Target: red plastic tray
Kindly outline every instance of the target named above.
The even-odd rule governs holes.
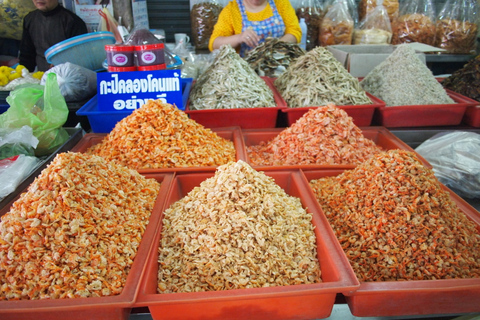
[[[453,92],[454,95],[468,103],[469,105],[466,110],[464,116],[462,120],[462,122],[468,125],[475,127],[480,127],[480,102],[477,101],[461,94],[456,92]]]
[[[453,93],[450,89],[445,89],[447,93],[455,102],[454,104],[424,105],[392,106],[388,107],[386,106],[378,108],[374,111],[373,124],[389,127],[409,127],[432,126],[439,126],[456,125],[460,124],[467,108],[471,104],[458,97],[458,94]]]
[[[241,131],[239,127],[231,127],[229,128],[212,128],[211,130],[221,137],[234,142],[236,153],[236,160],[245,160],[247,157],[245,148],[241,134]],[[108,133],[86,133],[76,146],[72,148],[71,152],[86,152],[88,148],[101,142]],[[163,173],[172,172],[191,172],[214,171],[216,167],[211,166],[209,167],[186,167],[172,168],[150,169],[137,169],[138,172],[142,173],[165,172]]]
[[[189,110],[190,100],[187,101],[186,113],[188,114],[190,118],[203,125],[210,128],[234,126],[239,126],[246,129],[259,128],[275,128],[276,126],[278,115],[282,108],[286,107],[286,103],[276,89],[270,82],[267,77],[261,77],[273,92],[276,105],[276,107],[254,108],[222,109],[200,110]]]
[[[139,247],[124,288],[120,295],[103,297],[61,299],[28,300],[6,301],[0,301],[0,319],[4,320],[45,319],[53,320],[57,319],[82,320],[88,319],[95,320],[127,320],[138,293],[140,280],[145,269],[145,266],[152,241],[155,236],[161,221],[161,214],[164,210],[166,196],[172,185],[174,174],[167,174],[158,173],[143,175],[148,178],[153,178],[162,183],[158,197],[154,207],[148,224]],[[3,208],[0,212],[1,217],[9,211],[11,204]]]
[[[353,105],[337,106],[337,107],[346,111],[349,116],[353,118],[354,124],[358,126],[370,126],[372,121],[375,109],[381,107],[385,107],[385,102],[367,92],[367,96],[369,97],[373,104],[359,105]],[[280,110],[286,114],[287,122],[288,126],[291,126],[293,124],[308,111],[314,108],[318,108],[318,106],[310,106],[312,107],[292,108],[287,107]]]
[[[359,317],[377,317],[396,316],[419,315],[452,314],[476,312],[480,312],[480,278],[474,279],[423,280],[372,282],[361,282],[359,289],[345,296],[347,302],[353,315]],[[477,228],[480,233],[480,213],[452,191],[444,186],[461,210],[472,220],[477,224]],[[316,171],[302,171],[307,181],[340,174],[344,170],[318,170]],[[308,192],[313,194],[311,187]]]
[[[364,127],[360,128],[364,136],[365,137],[373,141],[377,145],[385,150],[398,149],[407,150],[412,152],[416,152],[409,146],[384,127],[375,127]],[[286,128],[277,128],[275,129],[262,129],[242,130],[245,148],[246,147],[260,144],[262,142],[268,142],[280,134]],[[248,163],[257,170],[284,170],[301,169],[305,170],[328,169],[353,169],[356,165],[295,165],[273,166],[253,166],[249,158],[246,150],[245,149],[246,158]],[[432,167],[429,162],[417,153],[416,153],[419,159],[426,166],[430,168]]]
[[[262,319],[305,319],[324,318],[329,316],[332,310],[337,293],[350,293],[356,289],[359,283],[355,276],[324,215],[319,214],[320,207],[314,198],[304,192],[309,187],[307,182],[302,176],[300,171],[294,172],[271,172],[265,173],[274,178],[277,184],[281,187],[290,195],[300,198],[304,207],[308,209],[313,215],[313,222],[317,239],[317,248],[323,282],[315,284],[232,290],[207,292],[160,294],[156,293],[158,265],[158,247],[161,231],[157,233],[152,245],[144,276],[141,281],[141,288],[135,306],[140,307],[148,306],[153,319]],[[215,173],[199,173],[195,174],[177,174],[166,202],[166,209],[173,203],[181,199],[191,190],[207,178],[212,177]]]

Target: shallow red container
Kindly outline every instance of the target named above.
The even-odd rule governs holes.
[[[273,92],[276,107],[254,108],[222,109],[198,110],[189,110],[190,100],[187,101],[186,113],[188,114],[190,118],[203,125],[210,128],[220,127],[237,126],[241,127],[242,129],[261,128],[275,128],[280,110],[287,105],[276,89],[268,80],[266,77],[261,77]]]
[[[128,319],[139,289],[139,285],[141,277],[144,272],[146,263],[152,240],[155,236],[161,221],[161,214],[164,209],[165,200],[173,180],[174,174],[167,174],[158,173],[143,175],[148,178],[152,178],[162,183],[159,193],[148,224],[139,247],[124,288],[121,295],[102,297],[63,299],[24,300],[10,301],[0,301],[0,319],[5,320],[11,319],[16,320],[39,319],[58,320],[83,320],[87,319],[96,320],[126,320]],[[1,217],[9,211],[11,204],[4,207],[0,212]]]
[[[425,159],[417,153],[409,146],[384,127],[375,127],[364,127],[360,128],[365,138],[372,140],[378,146],[385,150],[398,149],[407,150],[415,153],[425,166],[432,167],[426,159]],[[242,134],[244,141],[245,148],[249,146],[258,145],[262,142],[268,142],[280,134],[286,128],[277,128],[273,129],[260,129],[242,130]],[[310,165],[295,165],[273,166],[254,166],[249,159],[247,151],[245,150],[246,158],[248,163],[257,170],[289,170],[294,169],[313,170],[321,168],[324,169],[330,168],[331,169],[353,169],[356,165],[318,165],[314,164]]]
[[[456,125],[460,124],[467,108],[470,104],[448,89],[445,89],[447,93],[455,102],[454,104],[422,105],[394,106],[377,108],[374,113],[373,120],[373,124],[389,127],[409,127],[432,126],[439,126]]]
[[[236,152],[236,160],[245,160],[247,158],[244,144],[240,127],[230,127],[228,128],[212,128],[211,130],[221,137],[228,140],[233,141]],[[82,138],[71,150],[73,152],[85,152],[92,146],[101,143],[104,138],[109,134],[105,133],[87,133]],[[210,167],[188,167],[170,168],[148,169],[138,169],[137,171],[141,173],[146,173],[161,172],[165,173],[170,172],[190,172],[213,171],[217,168],[210,165]]]
[[[480,312],[480,278],[467,279],[429,280],[395,281],[373,282],[361,282],[359,289],[354,292],[345,295],[346,300],[353,315],[359,317],[375,317],[453,314]],[[477,228],[480,233],[480,213],[452,191],[444,186],[445,190],[449,192],[451,197],[464,213],[477,224]],[[328,176],[335,176],[341,174],[343,170],[319,170],[302,172],[308,181]],[[308,192],[313,194],[311,187]]]
[[[466,110],[462,120],[462,122],[468,125],[475,127],[480,127],[480,102],[465,96],[456,92],[453,92],[454,95],[468,103],[469,105]]]
[[[369,97],[373,104],[360,105],[356,105],[336,106],[339,108],[344,110],[349,116],[353,118],[353,121],[356,126],[370,126],[372,121],[375,109],[380,107],[384,107],[386,105],[383,101],[367,92],[367,96]],[[292,125],[308,111],[314,108],[319,108],[316,106],[310,106],[312,107],[292,108],[284,108],[280,111],[286,114],[287,122],[288,126]]]
[[[160,230],[153,242],[144,275],[141,280],[141,288],[135,306],[140,307],[148,306],[153,319],[247,319],[251,320],[260,319],[311,319],[328,317],[332,310],[337,293],[350,293],[356,289],[359,283],[329,225],[324,216],[319,213],[320,207],[314,198],[310,195],[306,195],[305,189],[309,187],[307,182],[302,176],[300,171],[293,172],[270,172],[266,174],[274,178],[276,183],[290,195],[300,198],[304,207],[312,213],[317,241],[317,252],[323,279],[323,283],[273,287],[204,292],[161,294],[156,293],[158,266],[158,248],[161,234]],[[212,177],[215,173],[198,173],[196,174],[177,174],[167,199],[165,208],[182,198],[195,187],[208,178]]]

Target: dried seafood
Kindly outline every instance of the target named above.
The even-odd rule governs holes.
[[[261,172],[257,172],[244,162],[240,160],[219,167],[213,177],[205,180],[181,199],[170,206],[164,213],[162,236],[159,247],[158,293],[214,291],[316,283],[321,282],[321,272],[317,258],[316,239],[312,222],[312,215],[303,208],[299,198],[290,196],[270,177]]]
[[[319,36],[319,42],[321,46],[338,45],[348,45],[352,44],[353,37],[354,25],[353,21],[336,21],[327,17],[325,17],[322,22],[320,29]]]
[[[453,72],[451,76],[446,78],[442,83],[443,87],[445,88],[461,94],[477,101],[480,101],[480,55],[478,55],[473,59],[472,59],[465,64],[462,68],[457,70]]]
[[[153,179],[147,179],[133,170],[106,161],[101,157],[72,152],[58,154],[13,205],[2,218],[0,224],[0,279],[1,287],[0,300],[81,298],[117,295],[121,293],[134,260],[160,188],[160,183]]]
[[[208,49],[209,41],[215,25],[217,22],[219,15],[223,8],[222,6],[215,1],[204,1],[200,0],[192,5],[190,16],[191,24],[191,31],[192,39],[196,49]]]
[[[367,15],[369,13],[374,10],[377,5],[377,0],[360,0],[358,3],[358,7],[359,19],[360,21],[364,19]],[[390,21],[392,22],[398,17],[399,9],[399,0],[383,0],[382,4],[387,11]]]
[[[193,86],[189,97],[191,110],[222,109],[255,108],[272,107],[276,107],[273,93],[266,83],[230,45],[225,45],[220,48],[220,51],[212,64],[204,73],[200,75],[196,82]]]
[[[302,5],[296,9],[296,14],[298,19],[304,18],[307,26],[306,46],[306,50],[308,51],[316,47],[319,43],[319,33],[321,25],[322,19],[323,14],[320,8],[316,6],[302,6]]]
[[[245,60],[250,66],[259,76],[276,77],[283,73],[293,60],[306,53],[300,46],[288,42],[282,41],[277,38],[268,38],[255,48],[250,51],[245,58]]]
[[[357,78],[353,77],[333,55],[330,51],[323,47],[316,47],[290,64],[289,69],[274,81],[275,86],[279,91],[286,102],[289,108],[293,108],[313,106],[322,106],[331,103],[341,106],[346,105],[354,105],[371,104],[371,101],[361,87]]]
[[[467,21],[461,21],[453,19],[442,19],[437,21],[436,26],[436,46],[447,50],[448,53],[461,54],[472,54],[476,52],[476,43],[478,27],[477,24]]]
[[[356,274],[360,281],[426,280],[480,277],[480,235],[476,224],[461,211],[435,176],[432,170],[423,166],[414,152],[399,150],[392,150],[374,156],[353,170],[348,170],[337,176],[311,180],[310,184]]]
[[[91,147],[87,152],[101,156],[108,160],[114,160],[133,169],[193,167],[216,166],[235,160],[236,152],[233,142],[225,139],[194,121],[188,118],[186,113],[169,104],[163,103],[159,100],[155,101],[150,100],[142,107],[133,111],[133,113],[117,123],[113,130],[106,136],[102,142]]]
[[[417,42],[435,46],[435,33],[436,27],[435,22],[426,15],[417,13],[415,14],[406,14],[399,17],[392,23],[392,29],[393,33],[392,40],[392,44],[396,45],[396,44]]]
[[[385,60],[370,71],[367,75],[360,83],[363,89],[384,101],[387,106],[420,105],[451,104],[455,102],[450,98],[445,90],[433,75],[431,71],[417,56],[416,51],[407,44],[400,44]]]
[[[361,163],[376,153],[383,151],[374,142],[364,137],[361,130],[354,124],[352,118],[343,110],[333,105],[311,109],[299,119],[290,127],[285,129],[269,142],[264,141],[257,145],[247,146],[247,154],[251,163],[255,165],[291,165],[320,164],[324,165],[341,164],[357,165]]]
[[[372,28],[368,29],[355,29],[353,39],[353,44],[389,44],[391,41],[392,33],[386,30],[381,29],[377,28]]]

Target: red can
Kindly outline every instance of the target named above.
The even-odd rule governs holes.
[[[111,44],[113,45],[105,45],[105,49],[107,54],[107,60],[108,66],[119,67],[131,67],[135,66],[134,56],[135,48],[134,46],[121,45]]]

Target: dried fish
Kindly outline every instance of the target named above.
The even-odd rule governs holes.
[[[230,45],[224,45],[209,68],[202,74],[199,77],[193,86],[189,97],[191,110],[222,109],[255,108],[276,107],[273,93],[266,83]]]
[[[164,213],[162,235],[159,246],[158,293],[214,291],[318,283],[322,281],[319,263],[317,258],[316,239],[312,222],[312,214],[303,208],[300,199],[289,195],[277,184],[273,178],[255,170],[243,161],[239,160],[219,167],[214,176],[205,180],[181,199],[170,206]]]
[[[279,91],[286,102],[289,108],[293,108],[313,106],[323,106],[332,103],[339,106],[348,105],[360,105],[372,103],[360,85],[358,79],[352,76],[334,56],[328,49],[321,47],[316,47],[290,64],[289,68],[279,77],[275,80],[274,84]]]
[[[446,78],[442,83],[443,87],[451,90],[458,93],[475,100],[480,101],[480,55],[478,55],[474,58],[469,61],[461,68],[452,73],[452,75]]]
[[[245,58],[245,60],[259,76],[276,77],[280,76],[288,67],[292,61],[306,53],[298,44],[294,44],[279,40],[278,38],[267,38],[264,42],[259,45],[249,52]]]
[[[365,90],[384,101],[387,106],[420,105],[451,104],[455,102],[450,98],[445,90],[433,75],[431,70],[418,58],[414,49],[407,44],[400,44],[385,60],[370,71],[360,84]]]

